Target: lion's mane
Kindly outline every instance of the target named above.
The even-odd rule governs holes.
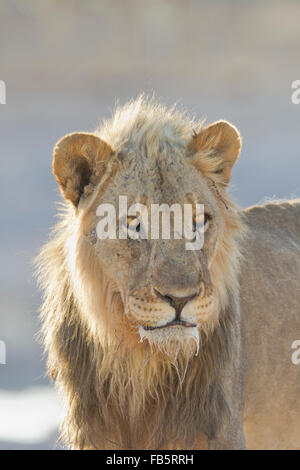
[[[222,215],[226,220],[226,227],[219,242],[214,261],[210,269],[213,283],[219,294],[221,309],[218,320],[209,331],[200,331],[200,350],[198,355],[188,360],[180,353],[174,362],[159,352],[153,353],[143,344],[138,343],[130,348],[123,346],[122,334],[117,340],[111,338],[114,329],[107,330],[100,339],[85,318],[91,312],[84,312],[84,289],[79,303],[77,289],[82,275],[84,284],[96,276],[100,289],[97,295],[101,297],[103,315],[123,314],[123,306],[115,287],[102,271],[98,273],[93,267],[92,250],[88,243],[85,251],[86,265],[90,266],[90,273],[76,272],[77,284],[73,278],[68,260],[71,250],[77,250],[68,241],[74,232],[75,218],[73,209],[67,205],[63,208],[60,221],[52,234],[50,241],[44,246],[37,260],[39,281],[44,294],[41,312],[42,325],[41,336],[48,359],[48,373],[55,380],[67,403],[67,414],[63,425],[62,438],[74,448],[108,449],[121,448],[127,449],[175,447],[183,442],[184,448],[193,448],[200,431],[212,438],[227,412],[226,401],[220,382],[220,377],[231,355],[234,314],[238,300],[238,278],[240,254],[239,240],[243,230],[242,217],[224,190],[221,194],[216,194]],[[209,172],[211,168],[211,159],[204,153],[201,164],[204,171],[206,162]],[[124,323],[123,336],[127,334],[128,323]],[[160,107],[156,113],[163,113]]]

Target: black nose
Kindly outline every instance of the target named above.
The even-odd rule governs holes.
[[[172,295],[163,295],[156,289],[154,289],[155,294],[160,298],[168,303],[175,309],[176,313],[176,319],[180,318],[181,313],[185,305],[190,301],[199,295],[199,291],[191,295],[184,297],[176,297]]]

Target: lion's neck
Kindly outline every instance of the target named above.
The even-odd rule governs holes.
[[[85,329],[76,330],[76,357],[82,357],[81,361],[75,360],[72,354],[68,354],[69,359],[67,381],[60,374],[60,380],[69,399],[69,414],[66,421],[67,436],[76,447],[136,449],[141,448],[161,448],[180,441],[185,435],[185,448],[192,448],[200,431],[212,437],[220,425],[226,411],[226,404],[220,379],[229,358],[228,344],[230,344],[231,324],[230,311],[227,311],[208,338],[202,337],[199,355],[188,359],[180,353],[174,362],[158,354],[150,354],[142,347],[130,350],[120,345],[115,349],[106,350],[94,341],[88,341]],[[74,337],[74,331],[64,332],[69,337]]]

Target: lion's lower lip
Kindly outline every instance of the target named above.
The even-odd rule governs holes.
[[[143,327],[145,331],[160,329],[168,327],[176,326],[180,326],[188,328],[189,327],[196,327],[196,324],[191,323],[181,320],[174,320],[162,326],[147,326]]]

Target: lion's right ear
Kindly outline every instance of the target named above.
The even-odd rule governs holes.
[[[74,133],[67,135],[58,141],[54,149],[53,158],[52,169],[61,191],[65,199],[72,202],[76,208],[85,188],[88,184],[97,182],[101,176],[112,153],[111,147],[97,136],[93,134],[81,132],[83,133]]]

